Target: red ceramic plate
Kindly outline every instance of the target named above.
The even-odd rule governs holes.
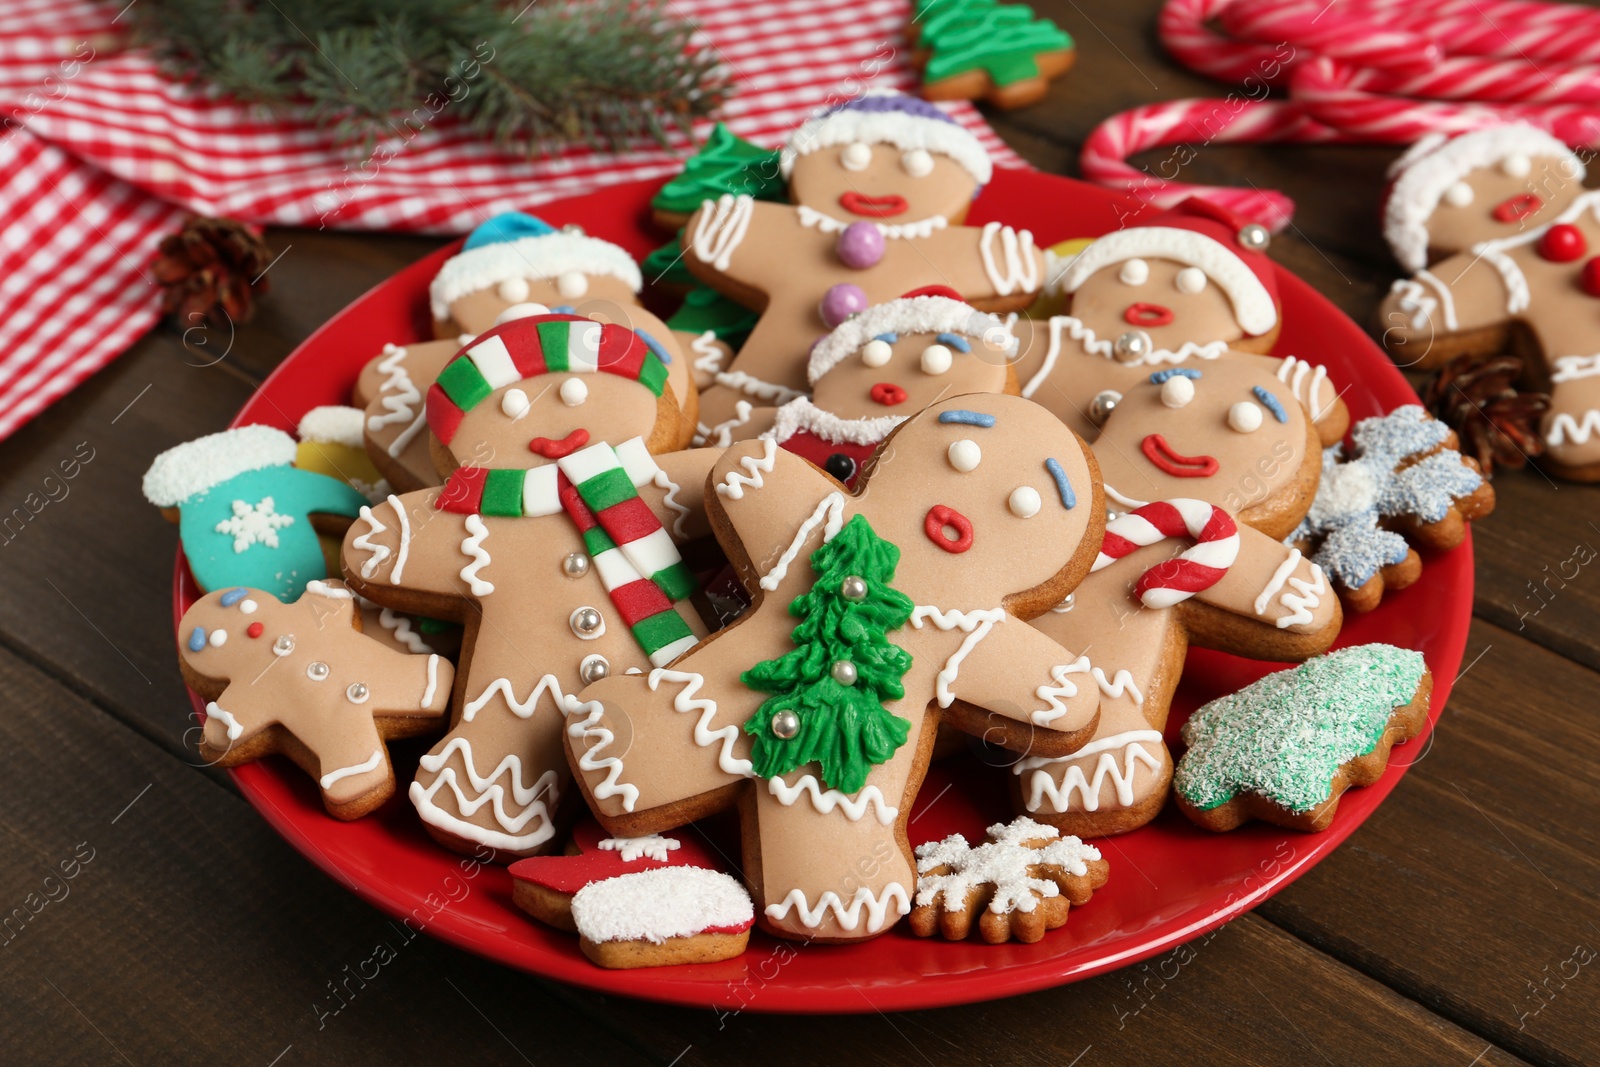
[[[757,932],[745,956],[717,964],[625,971],[600,970],[581,956],[575,939],[527,919],[510,902],[510,878],[497,866],[463,879],[460,857],[433,844],[402,794],[374,816],[347,824],[326,816],[313,783],[284,759],[274,758],[232,772],[245,795],[283,836],[317,865],[376,906],[462,948],[533,973],[608,992],[695,1006],[782,1012],[848,1012],[924,1008],[1007,996],[1075,981],[1161,953],[1226,922],[1283,888],[1333,850],[1381,803],[1426,744],[1422,739],[1397,748],[1380,782],[1345,794],[1330,830],[1307,836],[1255,825],[1221,836],[1191,826],[1170,806],[1151,826],[1098,843],[1111,864],[1112,882],[1064,926],[1033,946],[916,940],[902,924],[881,938],[851,947],[786,948]],[[346,402],[360,366],[384,344],[430,337],[426,293],[429,281],[451,249],[441,249],[355,301],[293,352],[239,413],[234,424],[263,423],[290,429],[311,406]],[[1347,619],[1341,645],[1380,641],[1423,651],[1435,678],[1431,723],[1445,704],[1465,646],[1472,602],[1473,570],[1470,544],[1427,560],[1427,583],[1388,597],[1377,612]],[[1285,326],[1276,350],[1326,365],[1357,419],[1416,400],[1405,380],[1365,334],[1306,284],[1279,268]],[[1100,188],[1044,174],[1002,170],[975,204],[970,222],[983,223],[1005,208],[1004,221],[1031,229],[1041,245],[1112,231],[1130,202]],[[1001,774],[984,768],[969,755],[932,767],[909,828],[914,844],[957,831],[979,839],[986,824],[1011,818]],[[647,228],[647,202],[657,183],[623,185],[544,207],[540,214],[556,224],[575,223],[642,256],[660,241]],[[1174,704],[1169,739],[1195,707],[1266,674],[1267,665],[1195,650]],[[175,581],[175,613],[180,614],[197,595],[180,554]],[[402,783],[421,751],[414,744],[395,753]]]

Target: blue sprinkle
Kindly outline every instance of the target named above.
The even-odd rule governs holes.
[[[1252,392],[1256,397],[1273,415],[1278,422],[1285,424],[1288,420],[1288,415],[1280,401],[1269,391],[1260,385],[1253,387]]]
[[[958,424],[989,428],[994,426],[996,422],[996,416],[964,409],[952,409],[940,413],[937,420],[942,424]]]
[[[205,630],[201,627],[196,626],[193,630],[187,643],[189,651],[197,653],[205,648],[207,643],[207,636]]]
[[[1075,508],[1076,498],[1065,471],[1061,464],[1055,458],[1048,458],[1045,464],[1047,470],[1055,480],[1059,495],[1065,508],[1070,509]]]
[[[664,365],[672,363],[672,357],[663,346],[646,332],[642,330],[633,331],[642,339],[651,352],[655,354]]]
[[[242,586],[228,591],[221,596],[219,601],[222,607],[231,607],[247,596],[248,590]]]
[[[1160,385],[1174,377],[1183,376],[1195,381],[1202,377],[1202,371],[1190,368],[1179,367],[1165,369],[1152,373],[1149,379],[1152,384]]]
[[[939,333],[936,338],[938,342],[963,353],[969,353],[971,349],[970,342],[965,338],[959,335],[951,333]]]
[[[883,341],[890,344],[898,342],[898,333],[891,331],[878,334],[872,339]]]
[[[552,313],[574,315],[578,313],[573,305],[565,304],[555,306],[550,309]]]

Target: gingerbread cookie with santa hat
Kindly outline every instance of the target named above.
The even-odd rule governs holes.
[[[828,108],[803,123],[791,137],[779,161],[792,204],[763,203],[748,195],[724,195],[701,206],[684,229],[685,264],[703,282],[762,315],[736,356],[702,398],[700,421],[706,440],[741,421],[737,404],[774,405],[805,395],[809,349],[820,336],[854,314],[924,285],[944,284],[979,309],[1000,312],[1025,309],[1042,286],[1044,261],[1029,232],[996,223],[974,228],[961,225],[973,200],[992,177],[992,163],[978,139],[934,104],[901,93],[873,90]]]
[[[1172,366],[1202,366],[1234,353],[1267,354],[1275,343],[1282,325],[1274,266],[1264,251],[1270,239],[1266,229],[1199,198],[1191,198],[1169,211],[1093,240],[1063,267],[1059,285],[1071,298],[1070,313],[1018,326],[1025,335],[1017,369],[1024,395],[1048,407],[1076,430],[1091,438],[1126,389],[1153,371]],[[1291,398],[1310,409],[1323,443],[1338,441],[1348,427],[1348,413],[1322,369],[1290,356],[1279,369]]]

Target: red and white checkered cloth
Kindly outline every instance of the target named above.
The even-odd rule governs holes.
[[[407,143],[399,136],[387,143],[394,157],[369,166],[320,130],[212,99],[164,77],[146,55],[125,50],[116,22],[123,0],[5,0],[0,5],[0,114],[8,117],[0,146],[0,439],[5,437],[132,344],[157,320],[157,287],[148,269],[159,239],[191,212],[280,225],[458,234],[498,212],[675,171],[689,143],[616,155],[575,150],[555,158],[532,160],[499,152],[449,124],[448,105],[436,124]],[[699,41],[717,50],[733,75],[736,91],[720,117],[736,134],[775,147],[820,102],[865,83],[904,88],[914,84],[904,37],[910,0],[674,0],[673,11],[702,25]],[[951,113],[980,136],[1000,166],[1023,165],[969,105],[957,105]]]

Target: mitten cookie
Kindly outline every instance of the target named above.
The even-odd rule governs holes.
[[[1043,258],[1029,232],[992,222],[980,228],[960,226],[974,197],[991,178],[992,165],[979,140],[933,104],[897,92],[869,91],[823,111],[797,128],[780,162],[792,204],[763,203],[747,195],[725,195],[698,208],[683,232],[684,260],[696,277],[735,301],[760,312],[760,318],[738,355],[701,399],[702,434],[738,419],[737,403],[772,406],[805,394],[808,351],[819,336],[853,314],[926,285],[947,285],[962,299],[988,311],[1021,310],[1033,300],[1042,283]]]
[[[1373,784],[1386,768],[1391,746],[1417,736],[1426,722],[1433,681],[1420,653],[1378,643],[1342,649],[1288,671],[1279,672],[1197,710],[1181,732],[1188,749],[1178,764],[1173,786],[1179,809],[1198,826],[1215,831],[1229,831],[1253,818],[1302,831],[1318,832],[1330,826],[1345,788]]]
[[[246,426],[213,434],[176,446],[157,456],[142,479],[145,497],[178,525],[185,556],[197,584],[204,592],[241,584],[260,589],[285,602],[296,599],[309,581],[328,577],[329,570],[317,534],[341,536],[368,501],[345,482],[291,466],[297,445],[287,433],[265,426]]]
[[[1471,249],[1481,242],[1516,236],[1560,216],[1583,190],[1585,164],[1568,146],[1545,131],[1523,123],[1511,123],[1453,135],[1429,134],[1412,145],[1389,169],[1390,184],[1383,200],[1383,233],[1395,258],[1406,271],[1416,272],[1445,257]]]
[[[1073,38],[1049,20],[1036,17],[1031,9],[1021,4],[1002,4],[994,0],[919,0],[908,28],[913,64],[922,70],[922,97],[931,100],[980,99],[1005,110],[1036,103],[1046,94],[1049,82],[1069,70],[1075,55]]]
[[[986,842],[973,848],[961,834],[917,846],[917,892],[908,925],[919,938],[938,934],[948,940],[963,940],[976,930],[985,942],[996,945],[1013,939],[1030,944],[1066,923],[1071,906],[1083,906],[1108,880],[1109,866],[1098,850],[1075,837],[1062,837],[1057,829],[1021,816],[1009,823],[989,826]]]
[[[1020,622],[1059,602],[1088,570],[1105,518],[1093,461],[1079,439],[1040,407],[1011,396],[967,396],[936,404],[901,425],[886,442],[855,493],[770,440],[733,445],[713,469],[707,499],[715,529],[756,602],[738,620],[670,664],[636,677],[609,677],[586,688],[568,711],[567,746],[579,785],[603,826],[619,836],[658,833],[738,803],[744,826],[744,869],[763,929],[786,938],[842,942],[878,935],[909,910],[915,874],[905,829],[940,719],[1004,747],[1060,755],[1079,747],[1094,730],[1098,700],[1086,661]]]
[[[328,813],[345,820],[371,813],[393,794],[396,782],[384,742],[436,731],[449,701],[455,670],[440,655],[413,656],[397,652],[360,633],[353,594],[340,582],[312,581],[297,602],[284,605],[261,591],[240,587],[208,594],[186,611],[179,625],[180,664],[187,685],[209,702],[199,751],[209,764],[231,768],[277,752],[288,756],[318,781]]]
[[[1495,506],[1495,493],[1473,460],[1456,452],[1456,434],[1417,405],[1406,405],[1385,416],[1360,421],[1352,434],[1356,454],[1346,459],[1340,446],[1325,450],[1321,482],[1310,511],[1289,540],[1309,553],[1333,578],[1342,598],[1354,611],[1367,612],[1380,603],[1385,591],[1411,586],[1421,574],[1421,560],[1408,542],[1433,550],[1455,548],[1466,536],[1466,523],[1489,515]]]
[[[642,338],[626,328],[557,314],[515,319],[483,333],[440,373],[425,402],[437,468],[449,474],[445,486],[397,496],[364,511],[344,542],[344,570],[355,589],[385,607],[464,623],[459,688],[451,730],[421,761],[409,796],[435,839],[466,852],[486,845],[507,857],[533,854],[551,845],[563,819],[561,801],[574,811],[560,737],[563,698],[604,675],[664,665],[707,631],[689,599],[696,587],[675,546],[707,533],[700,498],[714,453],[652,455],[684,444],[689,427],[671,396],[663,365]]]

